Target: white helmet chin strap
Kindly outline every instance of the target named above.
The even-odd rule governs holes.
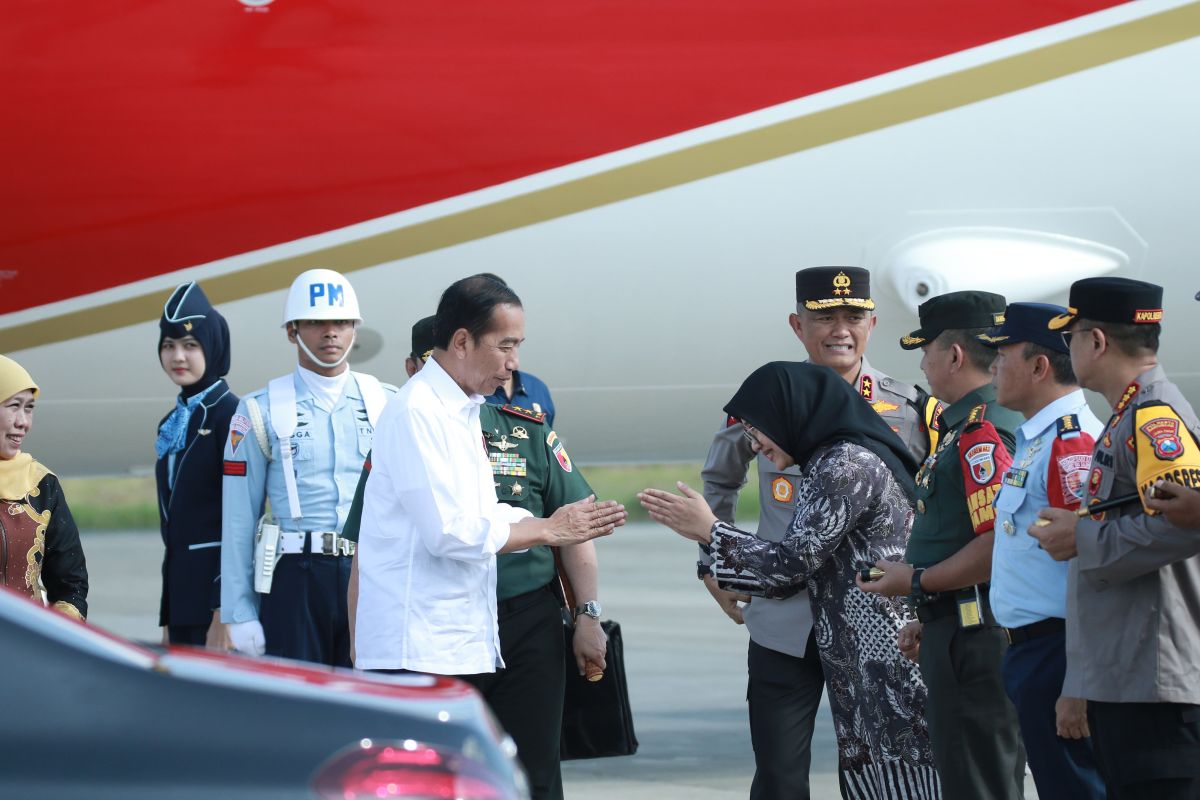
[[[331,362],[326,362],[317,358],[307,346],[297,331],[296,340],[303,352],[315,363],[321,367],[327,369],[336,368],[346,361],[351,351],[356,340],[356,331],[354,331],[350,342],[344,351],[342,356],[335,361]]]

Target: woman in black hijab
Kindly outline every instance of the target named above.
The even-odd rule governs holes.
[[[651,518],[704,545],[713,557],[712,571],[722,589],[752,596],[783,598],[807,588],[839,747],[839,778],[844,798],[939,798],[940,789],[932,758],[924,716],[926,690],[916,665],[903,657],[896,646],[896,633],[911,619],[901,601],[862,592],[854,585],[857,569],[881,559],[902,560],[912,520],[913,474],[918,469],[904,444],[842,378],[826,367],[805,363],[773,362],[754,371],[723,410],[742,422],[754,449],[782,469],[797,464],[803,473],[796,490],[796,511],[787,536],[776,544],[718,521],[700,495],[680,482],[682,496],[649,488],[638,496]]]

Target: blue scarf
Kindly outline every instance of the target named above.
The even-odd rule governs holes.
[[[177,453],[185,447],[188,425],[192,413],[201,402],[221,381],[218,380],[205,389],[188,398],[185,402],[181,397],[177,398],[176,407],[159,428],[156,444],[157,459],[162,459],[165,455]]]

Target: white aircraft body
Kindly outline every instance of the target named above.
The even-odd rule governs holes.
[[[125,474],[151,468],[155,427],[176,394],[156,362],[157,316],[173,286],[198,279],[232,326],[234,391],[245,394],[295,367],[296,354],[280,327],[285,288],[310,266],[341,270],[355,285],[365,318],[353,367],[400,384],[413,321],[434,312],[440,292],[455,279],[484,270],[501,275],[523,298],[528,324],[520,365],[549,383],[558,407],[557,427],[575,459],[586,463],[701,459],[740,379],[766,360],[804,358],[786,318],[795,308],[793,274],[808,265],[855,265],[869,267],[880,320],[867,351],[873,363],[897,377],[920,383],[919,354],[901,351],[897,339],[917,326],[916,306],[936,293],[969,288],[1001,292],[1008,300],[1066,302],[1070,282],[1089,275],[1128,276],[1166,287],[1162,360],[1185,394],[1200,404],[1199,250],[1200,246],[1200,2],[1067,3],[1078,11],[1043,20],[1038,3],[1016,2],[1002,12],[1027,18],[925,59],[919,48],[890,63],[887,48],[943,35],[932,23],[893,38],[870,14],[909,14],[967,28],[974,4],[849,2],[861,16],[831,23],[831,40],[797,24],[759,42],[738,39],[737,58],[722,64],[723,31],[710,28],[688,52],[708,70],[699,85],[685,74],[673,92],[652,93],[633,77],[607,94],[588,83],[588,102],[558,118],[555,97],[510,123],[504,104],[473,94],[471,138],[441,139],[462,132],[461,99],[441,68],[485,74],[513,64],[471,59],[467,40],[432,41],[419,55],[425,71],[397,77],[398,96],[427,83],[407,124],[380,131],[369,103],[336,104],[372,66],[322,77],[332,62],[285,47],[264,65],[271,43],[334,34],[351,24],[368,39],[373,3],[342,3],[362,18],[308,20],[297,3],[196,4],[197,14],[236,14],[228,47],[251,54],[215,78],[199,67],[181,91],[207,99],[267,75],[296,90],[275,98],[274,126],[216,140],[186,117],[178,129],[159,123],[154,110],[113,116],[142,126],[123,129],[122,159],[154,150],[165,170],[197,157],[178,143],[193,140],[206,157],[164,190],[147,171],[116,174],[102,160],[118,134],[90,137],[86,109],[134,107],[140,87],[85,80],[62,86],[40,71],[40,86],[56,87],[37,143],[6,133],[20,175],[4,201],[9,222],[0,241],[0,349],[27,366],[44,390],[27,449],[62,475]],[[787,54],[780,43],[827,48],[822,62],[834,76],[735,114],[709,97],[747,92],[740,70],[757,49]],[[286,148],[310,103],[346,146],[301,163],[267,164],[275,147]],[[711,106],[707,121],[670,130],[637,127],[664,107]],[[53,39],[59,10],[31,5],[18,14],[18,34]],[[583,158],[530,155],[578,138],[603,139],[608,126],[621,132]],[[613,63],[656,42],[640,40],[636,6],[618,3],[630,23],[629,42],[610,42]],[[409,174],[438,184],[421,202],[388,199],[388,188]],[[525,0],[511,11],[535,19],[603,10]],[[548,39],[486,54],[521,62],[572,42]],[[46,70],[43,53],[9,46],[0,59],[15,69]],[[356,164],[359,125],[364,148],[394,146],[412,158]],[[351,222],[321,227],[318,200],[339,208],[362,200]],[[77,10],[99,38],[146,19],[97,19]],[[575,101],[569,82],[584,79],[567,51],[562,68],[561,104]],[[469,34],[488,43],[518,35],[501,26]],[[180,195],[211,184],[227,187],[189,205]],[[845,80],[839,70],[866,55],[874,66]],[[477,171],[463,141],[494,159]],[[602,72],[610,62],[590,49],[586,66]],[[533,73],[540,88],[561,76],[541,67]],[[162,24],[183,41],[206,32]],[[258,158],[229,166],[244,145]],[[542,137],[526,152],[519,130]],[[319,185],[304,185],[307,168],[321,172]],[[753,6],[761,14],[784,4],[764,1]],[[39,225],[62,214],[71,226]],[[286,223],[304,218],[303,236]]]

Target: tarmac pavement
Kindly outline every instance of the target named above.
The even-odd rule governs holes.
[[[629,525],[598,543],[603,618],[618,620],[622,629],[629,686],[639,750],[635,756],[567,762],[563,767],[567,800],[745,800],[754,771],[745,704],[746,632],[725,617],[695,577],[695,546],[658,525],[645,523]],[[161,631],[157,626],[163,545],[157,531],[84,533],[83,540],[91,585],[89,601],[91,623],[133,639],[160,641]],[[818,800],[838,798],[837,756],[829,708],[823,701],[818,717],[812,751],[812,796]],[[1036,798],[1031,779],[1027,779],[1026,797]]]

